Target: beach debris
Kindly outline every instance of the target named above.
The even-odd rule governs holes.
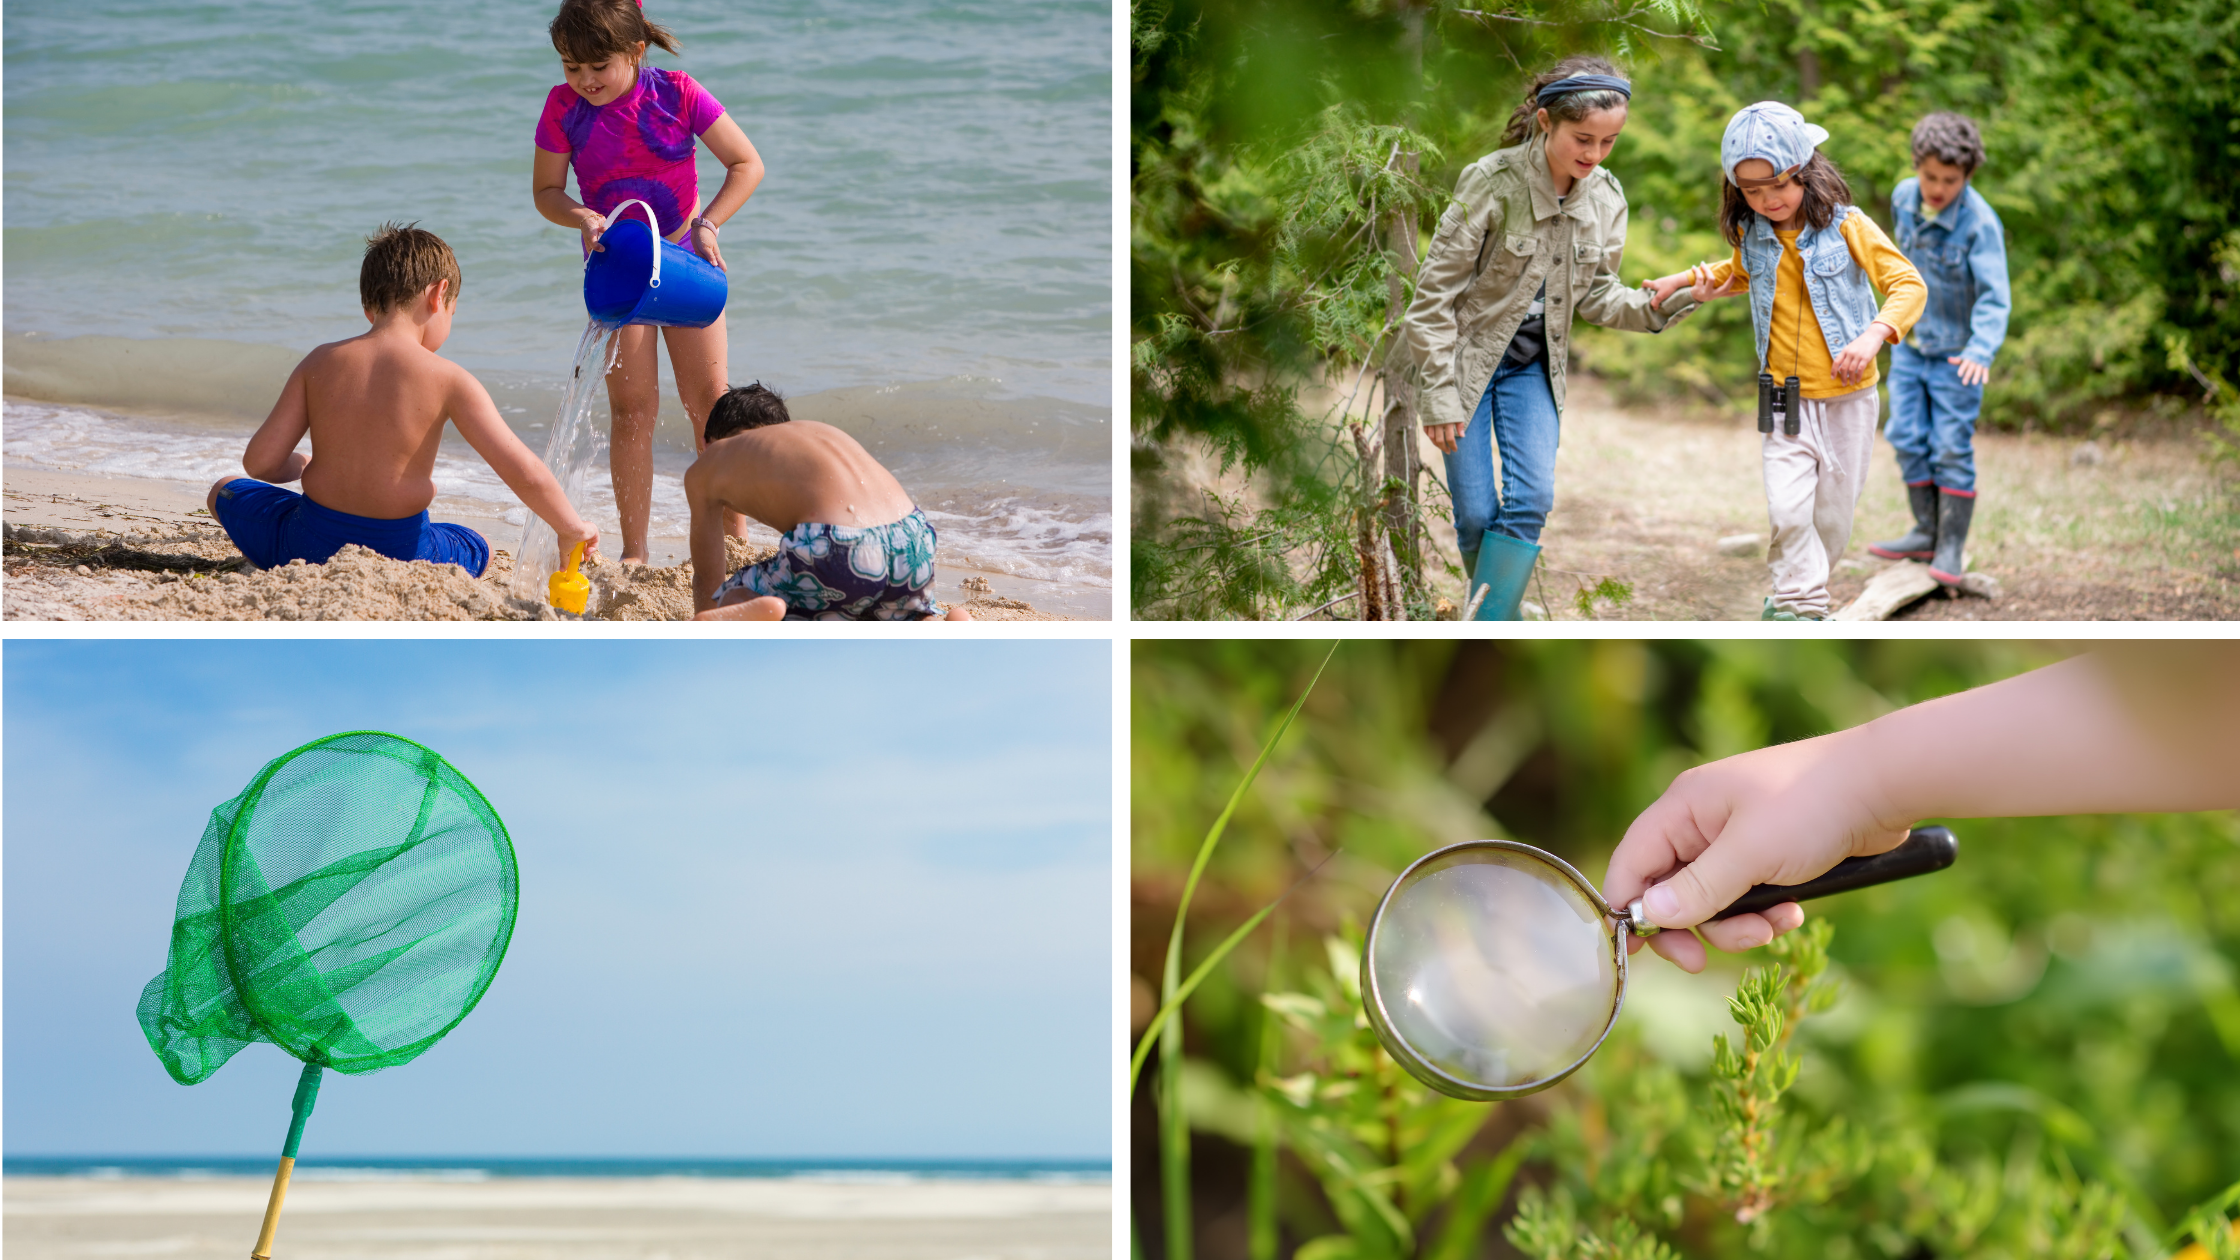
[[[978,576],[967,576],[960,581],[960,588],[970,594],[977,595],[985,595],[991,593],[991,587],[986,578]]]
[[[1761,552],[1765,544],[1763,536],[1752,533],[1724,536],[1717,540],[1716,547],[1718,553],[1725,556],[1740,557],[1752,556]]]
[[[1847,606],[1830,617],[1831,621],[1884,621],[1901,609],[1939,589],[1940,585],[1925,562],[1905,561],[1887,567],[1870,580],[1862,593]]]

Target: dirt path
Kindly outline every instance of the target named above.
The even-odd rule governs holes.
[[[2229,619],[2240,616],[2240,478],[2210,466],[2198,441],[2182,438],[2133,442],[1990,434],[1977,437],[1980,501],[1970,541],[1969,566],[1998,580],[1998,599],[1928,597],[1898,614],[1906,620],[2054,620]],[[1599,620],[1756,619],[1770,585],[1762,555],[1767,526],[1756,433],[1745,416],[1718,422],[1616,408],[1599,384],[1583,376],[1572,384],[1557,468],[1556,505],[1545,534],[1543,590],[1556,619],[1578,619],[1577,592],[1607,576],[1632,585],[1632,601],[1622,608],[1597,602],[1593,616]],[[1867,542],[1904,533],[1910,518],[1891,452],[1880,440],[1850,545],[1830,585],[1838,607],[1848,602],[1885,563],[1866,554]],[[1740,555],[1721,555],[1719,539],[1756,534],[1757,548]],[[1438,590],[1459,603],[1461,582],[1443,577]],[[1452,559],[1453,530],[1441,524],[1438,544]],[[1427,467],[1441,468],[1437,453],[1425,447]]]

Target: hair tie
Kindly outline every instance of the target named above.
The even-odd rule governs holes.
[[[1618,76],[1599,74],[1585,74],[1566,77],[1552,82],[1537,90],[1535,95],[1537,103],[1544,104],[1553,96],[1579,91],[1600,90],[1617,91],[1631,100],[1631,86],[1629,81]]]

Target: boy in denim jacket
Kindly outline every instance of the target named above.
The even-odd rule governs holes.
[[[1891,350],[1889,441],[1897,455],[1916,524],[1903,538],[1871,544],[1871,553],[1884,558],[1926,560],[1938,582],[1957,587],[1964,572],[1964,547],[1976,498],[1973,433],[1990,364],[2005,335],[2010,305],[2002,226],[1991,206],[1969,183],[1985,156],[1977,127],[1966,117],[1940,111],[1924,117],[1913,130],[1911,144],[1917,176],[1897,184],[1891,198],[1896,244],[1920,272],[1928,288],[1928,307],[1908,339]]]

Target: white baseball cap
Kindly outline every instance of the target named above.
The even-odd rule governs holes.
[[[1792,175],[1809,161],[1815,149],[1829,138],[1825,128],[1807,122],[1797,110],[1776,101],[1754,103],[1737,112],[1725,129],[1721,150],[1722,167],[1729,183],[1735,182],[1735,169],[1740,162],[1754,158],[1765,160],[1773,167],[1777,178]]]

